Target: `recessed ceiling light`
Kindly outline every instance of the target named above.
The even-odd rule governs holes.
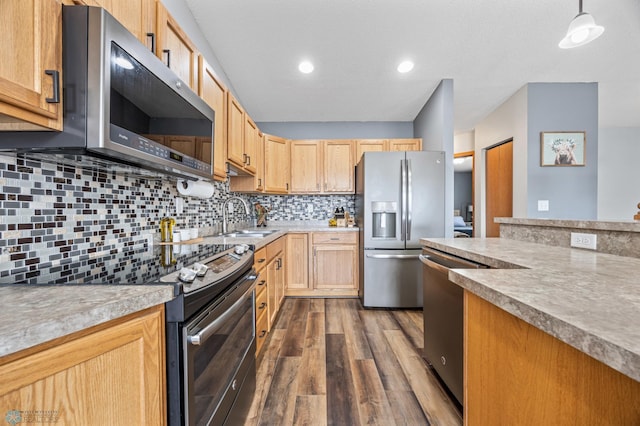
[[[400,63],[397,68],[398,72],[402,73],[406,73],[412,70],[414,66],[414,63],[411,61],[404,61]]]
[[[314,67],[312,63],[308,61],[304,61],[300,63],[298,67],[299,71],[306,74],[313,72],[314,68]]]

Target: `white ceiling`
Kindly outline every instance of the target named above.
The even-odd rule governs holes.
[[[185,0],[221,64],[242,104],[255,121],[412,121],[442,78],[454,79],[454,126],[456,132],[468,131],[527,82],[599,82],[599,126],[604,127],[640,127],[640,0],[584,0],[584,7],[606,30],[600,38],[585,46],[568,50],[559,49],[557,45],[578,10],[578,0],[189,0]],[[411,73],[398,74],[396,65],[407,57],[417,64]],[[303,58],[315,63],[315,71],[308,75],[301,74],[296,67]]]

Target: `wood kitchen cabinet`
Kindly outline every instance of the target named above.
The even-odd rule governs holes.
[[[261,157],[258,153],[260,144],[260,132],[254,121],[245,112],[245,120],[244,139],[246,158],[244,169],[251,175],[255,175],[257,171],[257,166],[260,162]]]
[[[289,192],[289,175],[290,159],[289,146],[286,140],[283,138],[271,135],[265,134],[264,141],[264,166],[265,182],[264,191],[268,193],[279,194],[285,194]]]
[[[256,172],[256,164],[259,160],[257,155],[259,143],[256,136],[260,132],[251,118],[247,115],[242,106],[228,90],[227,95],[227,159],[231,167],[241,174],[254,176]]]
[[[305,194],[320,193],[322,190],[321,186],[323,173],[322,166],[322,142],[317,140],[292,140],[290,143],[290,172],[291,182],[290,193],[300,193]]]
[[[383,152],[389,150],[389,141],[384,139],[363,139],[361,140],[356,140],[356,164],[359,162],[364,152]]]
[[[61,28],[62,9],[60,3],[55,0],[4,1],[0,2],[0,27],[3,33],[2,48],[0,52],[0,130],[62,130],[62,125],[62,82],[62,36]]]
[[[310,233],[292,233],[287,235],[287,282],[286,295],[304,297],[350,297],[357,296],[358,288],[358,231],[323,231]]]
[[[269,316],[269,331],[275,322],[280,307],[284,299],[285,287],[285,260],[286,240],[284,236],[278,239],[267,246],[267,286],[268,296],[267,300]]]
[[[0,405],[3,415],[10,410],[31,411],[51,411],[61,424],[145,424],[166,425],[165,350],[164,306],[157,306],[38,346],[0,359]]]
[[[256,282],[255,314],[256,328],[256,357],[258,356],[266,340],[269,330],[268,299],[268,293],[267,288],[268,286],[266,265],[267,267],[267,259],[266,246],[255,251],[254,256],[254,268],[258,275]]]
[[[353,140],[327,140],[323,142],[323,193],[355,193],[355,149]]]
[[[255,193],[262,193],[264,190],[264,135],[257,127],[253,129],[245,127],[245,130],[249,130],[249,133],[245,136],[254,138],[257,148],[254,154],[255,158],[254,162],[256,171],[254,176],[249,175],[231,176],[230,179],[230,189],[232,192]]]
[[[157,40],[156,55],[185,83],[195,92],[198,93],[198,51],[193,43],[160,1],[157,1]]]
[[[309,290],[309,233],[289,233],[286,237],[286,267],[287,274],[286,285],[287,295],[292,295],[297,290]]]
[[[144,44],[156,55],[156,48],[156,0],[75,0],[75,3],[102,7],[107,11]]]
[[[213,70],[203,57],[199,55],[199,84],[198,95],[215,111],[214,124],[214,146],[213,169],[213,176],[215,180],[225,181],[227,177],[226,168],[227,131],[226,96],[227,91],[224,85],[218,81]]]
[[[390,139],[389,144],[388,151],[420,151],[422,148],[422,139],[418,138],[412,139]]]

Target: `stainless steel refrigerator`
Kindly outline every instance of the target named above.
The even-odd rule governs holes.
[[[445,175],[444,152],[434,151],[406,152],[365,152],[356,167],[356,217],[360,236],[359,254],[360,270],[359,295],[365,307],[417,308],[423,305],[422,265],[418,257],[421,252],[420,239],[427,237],[445,237],[444,220]]]

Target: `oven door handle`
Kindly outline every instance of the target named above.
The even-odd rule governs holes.
[[[251,286],[236,302],[219,317],[208,325],[206,327],[196,334],[187,336],[187,341],[193,345],[199,345],[213,334],[227,318],[233,315],[238,310],[244,302],[246,297],[253,292],[255,286]]]

